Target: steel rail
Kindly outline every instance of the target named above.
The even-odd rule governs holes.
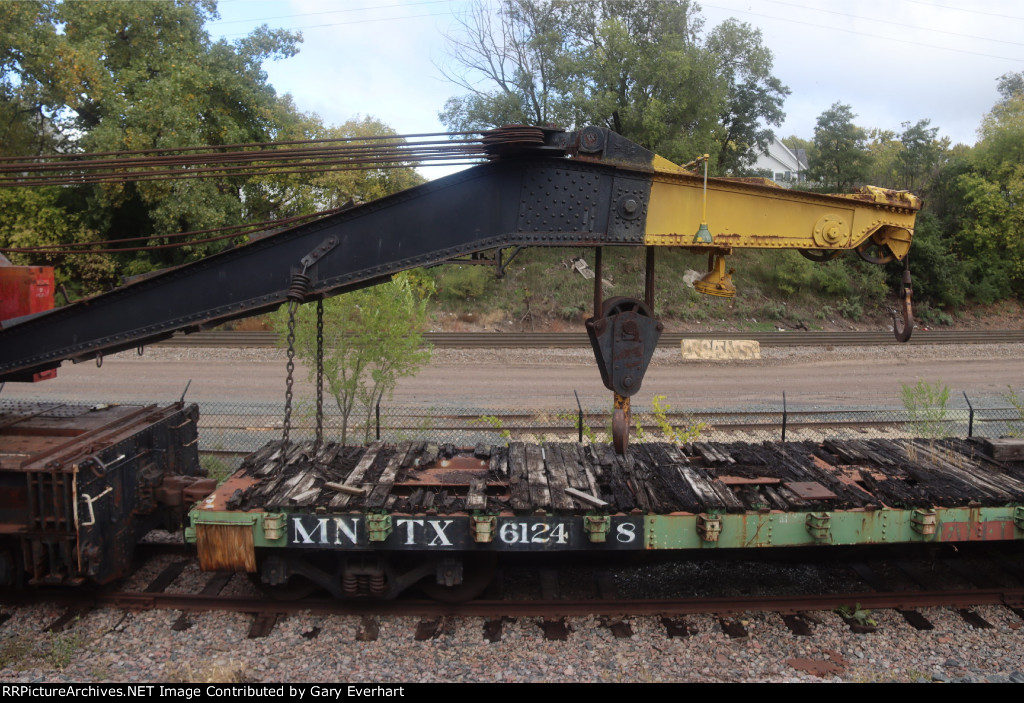
[[[880,332],[737,332],[694,331],[690,332],[663,332],[658,347],[677,347],[683,339],[754,340],[766,347],[810,346],[893,346],[892,332]],[[438,348],[591,348],[586,333],[490,333],[434,332],[423,335],[426,341]],[[278,334],[268,331],[236,332],[204,331],[191,334],[176,333],[172,338],[158,343],[162,346],[252,347],[273,347],[278,345]],[[947,344],[991,344],[1024,343],[1024,330],[1000,330],[978,331],[938,330],[925,332],[918,330],[910,341],[910,345]]]
[[[906,610],[928,607],[971,607],[981,605],[1001,605],[1017,608],[1024,606],[1024,588],[970,589],[843,593],[741,597],[704,597],[648,599],[478,600],[455,604],[424,600],[350,601],[326,598],[280,601],[264,596],[247,597],[193,594],[66,590],[52,591],[29,591],[4,595],[0,601],[9,605],[22,605],[41,601],[81,607],[115,607],[125,609],[164,609],[196,612],[223,611],[254,613],[281,613],[306,611],[324,614],[356,614],[485,617],[560,617],[602,615],[611,616],[650,616],[708,614],[726,615],[752,611],[792,614],[808,611],[836,610],[856,602],[860,607],[873,610],[891,608]]]

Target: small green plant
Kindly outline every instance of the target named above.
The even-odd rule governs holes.
[[[859,602],[853,606],[842,606],[835,611],[845,619],[854,621],[856,624],[872,627],[877,627],[877,622],[871,615],[872,610],[863,608]]]
[[[837,310],[842,316],[855,321],[859,321],[864,313],[863,304],[858,298],[847,298],[843,297],[837,304]]]
[[[946,420],[950,388],[940,381],[929,383],[920,378],[916,385],[901,384],[902,401],[909,415],[908,431],[918,436],[931,439],[937,439],[950,434],[950,429]]]
[[[202,467],[207,473],[208,477],[216,480],[218,485],[222,483],[233,473],[233,469],[219,457],[209,454],[202,454],[200,457],[200,463]]]
[[[505,428],[501,419],[493,415],[482,415],[472,422],[479,424],[485,424],[499,431],[500,436],[508,443],[512,438],[511,432],[506,428]]]
[[[580,422],[580,418],[577,413],[569,412],[555,414],[557,419],[571,421],[574,429],[579,428]],[[582,424],[582,433],[584,438],[587,442],[592,444],[597,443],[597,436],[593,429],[584,421]]]
[[[702,422],[692,422],[682,427],[675,427],[668,421],[668,413],[671,409],[671,405],[665,401],[667,396],[661,395],[655,395],[652,400],[654,420],[665,437],[667,441],[677,444],[685,444],[699,440],[703,432],[709,429],[708,423]]]
[[[50,649],[45,659],[54,667],[62,671],[70,664],[72,658],[85,642],[84,638],[78,631],[73,630],[55,633],[50,640]]]
[[[1008,390],[1007,393],[1003,394],[1003,398],[1014,407],[1019,417],[1021,423],[1024,423],[1024,399],[1015,391],[1011,385],[1007,385]],[[1024,432],[1020,428],[1013,428],[1008,433],[1010,437],[1021,437]]]

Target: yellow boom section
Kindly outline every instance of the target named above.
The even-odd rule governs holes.
[[[910,193],[869,186],[852,195],[824,195],[786,189],[764,179],[711,178],[707,180],[706,220],[712,237],[712,243],[694,241],[694,235],[701,223],[704,196],[703,179],[664,162],[655,164],[645,234],[645,244],[655,246],[678,246],[696,249],[777,248],[812,250],[839,250],[854,249],[871,243],[886,247],[896,259],[902,260],[909,250],[920,199]]]

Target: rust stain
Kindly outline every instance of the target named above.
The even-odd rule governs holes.
[[[972,521],[950,522],[943,522],[939,535],[939,541],[949,542],[962,541],[994,541],[1015,539],[1015,526],[1012,520],[993,520],[982,522]]]

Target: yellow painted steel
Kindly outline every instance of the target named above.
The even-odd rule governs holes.
[[[707,220],[713,243],[694,243],[694,234],[700,225],[703,200],[703,179],[678,169],[659,168],[656,161],[646,222],[645,245],[680,246],[696,249],[777,248],[819,250],[853,249],[868,242],[886,246],[901,260],[909,250],[920,200],[909,193],[870,187],[852,195],[825,195],[789,190],[763,179],[738,179],[714,178],[707,181]]]

